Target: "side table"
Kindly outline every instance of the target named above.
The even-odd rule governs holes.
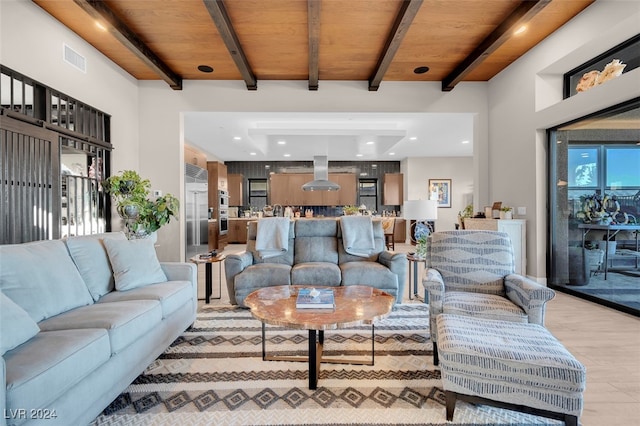
[[[426,258],[416,256],[412,254],[407,254],[407,258],[409,266],[409,299],[412,300],[414,296],[418,299],[422,299],[424,303],[428,303],[428,294],[426,290],[425,290],[423,299],[418,293],[418,263],[424,263],[426,268]],[[411,288],[412,280],[413,282],[413,293]]]
[[[205,264],[205,303],[209,304],[211,299],[221,299],[222,277],[222,262],[227,256],[223,254],[218,254],[217,256],[209,258],[201,258],[197,255],[189,259],[189,261],[198,264]],[[211,297],[212,293],[212,278],[213,280],[212,265],[213,263],[217,263],[219,271],[219,278],[218,282],[219,286],[218,297]]]

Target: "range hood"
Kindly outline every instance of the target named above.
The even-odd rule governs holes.
[[[341,186],[328,180],[328,156],[314,156],[314,180],[306,183],[302,186],[302,190],[307,191],[336,191],[340,189]]]

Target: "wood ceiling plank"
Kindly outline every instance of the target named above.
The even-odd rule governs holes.
[[[357,0],[343,1],[325,0],[322,4],[321,18],[320,51],[320,78],[324,80],[361,80],[368,81],[375,71],[380,54],[383,50],[387,39],[387,35],[391,32],[395,18],[402,4],[402,0]]]
[[[73,1],[95,19],[105,22],[107,28],[112,35],[135,55],[157,73],[174,90],[182,90],[182,78],[179,76],[166,64],[141,40],[139,36],[130,29],[104,2],[95,0],[75,0]]]
[[[203,0],[204,3],[224,42],[239,70],[244,80],[248,90],[257,90],[257,80],[248,62],[226,10],[222,0]]]
[[[308,15],[307,0],[242,0],[238,1],[227,1],[225,5],[229,16],[237,33],[246,55],[258,79],[287,80],[307,80],[309,75],[308,48],[309,50]]]

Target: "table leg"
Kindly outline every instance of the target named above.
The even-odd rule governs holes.
[[[408,291],[409,295],[408,293],[409,300],[412,300],[413,298],[413,294],[411,286],[412,278],[412,261],[409,261],[409,274]]]
[[[321,329],[318,334],[319,341],[317,341],[316,330],[309,330],[308,349],[309,389],[313,390],[317,389],[317,385],[319,376],[322,347],[324,338],[324,334]],[[320,352],[320,355],[317,353]]]
[[[413,264],[413,292],[414,296],[418,296],[417,290],[418,272],[418,261],[414,261]]]
[[[205,265],[205,303],[209,305],[211,297],[212,291],[212,266],[211,262],[207,262]]]
[[[262,358],[264,362],[266,359],[266,347],[265,324],[266,323],[262,322]]]

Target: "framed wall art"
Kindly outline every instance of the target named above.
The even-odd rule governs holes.
[[[452,188],[451,179],[429,179],[429,199],[438,199],[438,208],[451,208],[451,190]]]

